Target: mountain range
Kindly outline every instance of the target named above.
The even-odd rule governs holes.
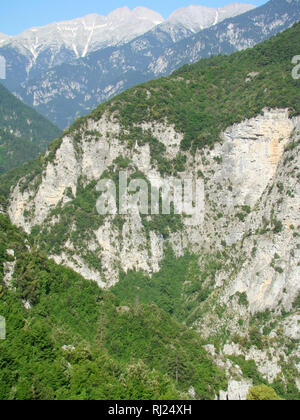
[[[106,47],[125,43],[145,33],[159,25],[165,26],[172,25],[182,26],[194,33],[230,17],[237,15],[254,8],[252,5],[234,3],[223,8],[215,9],[202,6],[191,6],[177,10],[166,20],[159,14],[149,9],[142,7],[138,7],[131,11],[128,7],[117,9],[106,16],[92,14],[70,21],[66,21],[50,24],[46,26],[32,28],[16,36],[11,36],[0,34],[0,46],[8,46],[17,50],[29,59],[26,69],[28,74],[34,73],[34,67],[46,61],[48,56],[48,67],[64,62],[68,62],[73,58],[85,57],[88,53]]]
[[[131,88],[98,107],[89,115],[78,120],[48,147],[40,159],[0,177],[1,210],[0,219],[0,312],[7,320],[7,340],[0,342],[0,399],[246,399],[254,385],[254,393],[270,399],[300,399],[299,309],[300,305],[299,263],[300,251],[299,192],[300,124],[299,80],[293,79],[291,58],[299,54],[300,22],[293,27],[250,49],[223,56],[212,57],[178,69],[171,75]],[[204,188],[204,214],[191,223],[187,213],[151,214],[129,211],[125,214],[99,214],[97,204],[102,191],[98,186],[100,181],[111,180],[120,192],[119,172],[125,172],[129,181],[144,181],[147,185],[155,178],[158,187],[171,178],[200,180]],[[137,206],[141,197],[139,187],[130,194]]]
[[[7,88],[26,103],[34,108],[60,128],[66,128],[78,117],[91,111],[94,107],[133,85],[161,76],[167,75],[184,64],[195,62],[201,58],[212,55],[225,54],[250,47],[289,27],[300,18],[300,4],[298,0],[272,0],[257,9],[247,5],[234,4],[221,10],[192,6],[174,12],[168,20],[160,23],[163,19],[156,14],[143,8],[131,12],[126,8],[117,11],[107,18],[91,16],[71,22],[69,27],[64,23],[27,31],[19,36],[3,39],[0,52],[7,59],[7,78],[4,82]],[[105,31],[105,37],[101,31],[101,24],[98,31],[93,32],[93,24],[88,25],[85,20],[93,22],[98,19],[111,22],[115,22],[111,31]],[[132,25],[142,33],[137,37]],[[142,24],[131,23],[137,20]]]
[[[39,28],[32,28],[17,36],[0,35],[0,54],[7,59],[7,78],[4,82],[7,87],[28,105],[32,106],[57,125],[64,129],[77,117],[89,111],[99,103],[129,86],[151,78],[160,72],[144,69],[143,62],[147,63],[155,57],[160,61],[159,56],[165,48],[206,28],[219,23],[225,19],[252,10],[254,6],[245,4],[236,3],[217,9],[200,6],[191,6],[175,11],[166,21],[157,13],[145,8],[140,7],[131,11],[126,7],[115,11],[106,17],[94,14],[71,21],[55,23]],[[125,80],[115,80],[124,72]],[[114,71],[108,70],[107,65],[112,65]],[[135,39],[136,43],[132,46],[128,44]],[[88,58],[92,53],[97,53],[94,57]],[[95,89],[90,88],[96,83]],[[117,66],[119,73],[115,74]],[[111,63],[106,63],[108,58]]]

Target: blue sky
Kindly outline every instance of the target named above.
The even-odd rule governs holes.
[[[12,35],[17,34],[33,26],[42,26],[52,22],[64,20],[83,16],[89,13],[97,13],[106,15],[111,11],[119,7],[127,6],[132,9],[137,6],[145,6],[161,13],[164,17],[168,17],[175,9],[193,4],[197,4],[212,7],[220,7],[233,2],[238,1],[242,3],[250,3],[258,6],[267,2],[267,0],[252,0],[247,1],[241,0],[206,0],[202,1],[196,0],[104,0],[15,0],[2,0],[0,8],[0,32]]]

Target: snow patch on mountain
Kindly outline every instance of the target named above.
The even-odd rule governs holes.
[[[250,4],[233,3],[226,6],[222,8],[217,9],[203,6],[195,5],[191,5],[185,8],[181,8],[172,13],[170,17],[167,22],[174,24],[181,24],[195,33],[201,30],[217,24],[228,18],[236,16],[251,10],[256,7]]]
[[[128,7],[124,7],[115,10],[107,16],[103,16],[96,14],[90,14],[84,17],[69,21],[64,21],[47,25],[43,27],[34,27],[16,36],[10,37],[0,34],[0,38],[1,46],[8,44],[12,47],[17,48],[26,55],[32,56],[35,61],[41,52],[49,49],[55,54],[60,54],[63,48],[73,52],[75,58],[84,57],[87,53],[103,47],[114,45],[128,41],[150,30],[155,26],[163,22],[163,19],[161,15],[149,9],[142,7],[138,7],[131,11]]]
[[[64,62],[66,57],[58,59],[56,56],[66,55],[65,49],[75,58],[82,58],[91,52],[106,47],[128,42],[163,23],[171,30],[174,25],[181,25],[193,32],[197,32],[203,29],[218,23],[226,18],[238,15],[254,8],[255,6],[237,3],[218,9],[193,5],[176,10],[166,21],[159,13],[144,7],[138,7],[132,10],[127,7],[117,9],[106,16],[94,14],[68,21],[57,22],[41,27],[33,27],[16,36],[10,36],[0,33],[0,46],[8,45],[12,48],[16,48],[20,52],[31,59],[31,65],[28,70],[35,64],[40,54],[46,51],[50,53],[50,58],[49,62],[51,66]]]

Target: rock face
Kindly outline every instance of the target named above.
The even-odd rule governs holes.
[[[294,340],[300,340],[300,315],[298,314],[299,315],[295,314],[297,315],[293,315],[287,318],[284,323],[284,334],[288,337]]]
[[[231,380],[228,385],[228,389],[226,392],[222,391],[220,393],[220,399],[221,401],[232,400],[236,401],[241,400],[246,400],[249,390],[252,386],[252,383],[249,381],[237,381]]]
[[[278,142],[271,140],[269,152],[270,172],[274,171],[275,179],[270,177],[261,196],[261,198],[257,203],[257,211],[250,218],[248,226],[252,226],[252,230],[261,228],[262,220],[264,224],[271,223],[275,226],[275,231],[278,230],[277,235],[263,235],[256,239],[257,252],[243,268],[235,280],[231,293],[240,292],[247,292],[250,307],[252,311],[263,311],[267,309],[274,309],[281,301],[287,310],[291,310],[291,305],[299,293],[300,287],[298,279],[300,274],[298,262],[299,258],[298,236],[294,229],[299,226],[299,208],[300,204],[299,193],[299,183],[297,179],[297,169],[299,162],[299,156],[295,156],[292,166],[287,169],[287,160],[278,160],[282,155],[285,139],[279,134]],[[299,119],[295,119],[292,127],[287,128],[289,133],[299,137]],[[253,239],[245,242],[246,247],[255,247]],[[280,190],[283,194],[284,200],[277,198]],[[254,184],[254,188],[260,188]],[[276,213],[276,221],[274,218]]]
[[[281,373],[280,362],[280,358],[278,354],[274,354],[277,352],[269,353],[266,351],[259,350],[252,346],[246,353],[237,343],[232,343],[224,345],[223,352],[219,356],[223,357],[230,356],[244,357],[246,361],[252,360],[255,361],[258,371],[262,376],[265,379],[270,383],[273,383],[277,377]],[[229,376],[229,380],[233,380],[230,376],[230,369],[228,372]]]
[[[15,269],[16,261],[14,257],[15,257],[14,250],[7,250],[7,255],[8,255],[14,259],[13,261],[8,261],[3,263],[4,273],[4,275],[3,280],[6,287],[10,287],[11,285],[11,281],[12,281]]]
[[[213,148],[199,151],[193,156],[187,152],[183,171],[179,175],[180,179],[203,176],[205,198],[205,217],[197,219],[197,223],[191,224],[188,218],[181,216],[181,225],[166,237],[150,223],[151,217],[135,214],[96,216],[97,182],[101,179],[109,179],[121,170],[127,172],[128,178],[137,171],[140,178],[155,179],[158,186],[168,178],[159,171],[157,163],[152,157],[150,143],[132,143],[131,148],[123,141],[124,129],[118,120],[106,113],[97,121],[90,118],[79,128],[66,134],[44,158],[41,170],[32,180],[21,179],[11,192],[8,211],[12,222],[29,232],[40,231],[40,246],[47,242],[47,254],[58,263],[66,265],[104,288],[109,288],[119,282],[119,273],[134,270],[152,274],[159,271],[165,254],[165,246],[170,244],[176,256],[182,256],[187,251],[205,255],[213,250],[227,255],[212,282],[211,294],[198,309],[199,313],[195,318],[194,326],[209,344],[210,338],[227,331],[228,337],[223,349],[217,351],[213,345],[206,346],[208,353],[227,374],[228,389],[220,394],[220,400],[245,400],[252,383],[243,372],[255,369],[256,375],[272,385],[286,372],[286,365],[294,369],[300,359],[299,342],[299,313],[295,304],[300,292],[299,250],[299,213],[300,203],[299,176],[300,118],[291,118],[287,109],[266,109],[258,116],[227,128]],[[136,128],[164,146],[164,159],[171,163],[177,155],[183,135],[166,123],[145,123]],[[80,219],[76,219],[78,212],[76,201],[81,202],[83,193],[87,202],[90,194],[95,194],[88,212],[85,216],[97,222],[88,224],[84,221],[85,230],[79,230]],[[256,330],[264,334],[266,344],[255,338]],[[11,280],[14,262],[7,269],[7,281]],[[295,370],[295,388],[299,382],[299,372]],[[250,332],[254,337],[249,345],[245,345]],[[199,258],[199,266],[205,265],[205,258]],[[262,314],[262,322],[252,321]],[[289,313],[289,317],[283,317],[282,313]],[[52,242],[46,238],[56,238]]]
[[[170,241],[177,256],[182,255],[189,246],[194,252],[207,245],[207,238],[216,230],[222,233],[222,239],[213,237],[214,242],[223,240],[230,246],[239,242],[251,227],[259,228],[261,221],[278,197],[275,187],[271,196],[266,192],[271,184],[277,184],[285,175],[282,160],[284,149],[299,123],[298,119],[289,119],[288,110],[265,110],[262,115],[228,128],[222,135],[223,141],[204,157],[199,152],[192,161],[187,161],[185,171],[181,173],[182,180],[191,173],[203,172],[206,179],[205,192],[211,198],[205,202],[206,222],[199,221],[195,226],[189,226],[188,221],[183,219],[184,229],[171,235]],[[126,157],[148,179],[153,178],[162,183],[164,179],[152,161],[149,145],[136,146],[130,150],[119,140],[121,128],[118,122],[113,122],[106,114],[97,122],[88,120],[84,133],[99,133],[100,139],[83,133],[79,150],[73,136],[65,135],[56,151],[54,160],[46,163],[39,178],[39,184],[33,183],[23,192],[17,184],[11,196],[9,214],[13,223],[24,228],[29,233],[34,226],[44,224],[51,226],[59,221],[50,213],[58,206],[64,206],[76,197],[79,180],[83,178],[86,185],[99,179],[119,156]],[[298,226],[299,196],[297,182],[291,180],[291,188],[295,194],[282,209],[282,220],[286,219],[283,232],[275,237],[262,236],[258,242],[261,251],[244,265],[226,292],[225,301],[237,292],[246,292],[253,311],[274,307],[281,298],[286,306],[290,305],[298,292],[299,267],[295,263],[299,251],[295,249],[295,260],[291,260],[290,251],[297,246],[290,225]],[[164,238],[153,231],[147,236],[140,215],[126,215],[121,233],[113,225],[113,218],[107,218],[103,224],[93,231],[93,239],[87,244],[90,250],[96,251],[102,267],[101,271],[92,269],[84,261],[82,252],[76,250],[76,244],[69,238],[62,249],[72,250],[72,261],[64,252],[53,257],[60,263],[65,263],[86,277],[108,286],[118,281],[118,267],[125,271],[136,269],[150,273],[158,271],[163,255]],[[151,131],[152,136],[165,146],[165,159],[171,159],[177,154],[183,135],[175,132],[174,127],[158,124],[141,126],[144,133]],[[225,229],[223,219],[214,220],[212,202],[217,202],[229,224]],[[255,210],[243,221],[233,217],[243,206]],[[284,273],[276,272],[271,265],[276,250],[279,254]],[[289,292],[282,294],[287,284]],[[221,155],[223,163],[216,163]],[[223,187],[215,191],[216,185]],[[204,165],[205,159],[209,164]]]
[[[234,126],[227,129],[223,135],[223,142],[219,153],[223,157],[222,170],[222,176],[230,178],[231,183],[235,186],[238,200],[233,204],[238,205],[248,205],[252,208],[264,191],[270,180],[275,174],[285,146],[289,140],[292,133],[295,127],[295,122],[289,119],[287,110],[266,110],[263,115]]]
[[[11,221],[29,232],[39,232],[40,247],[46,242],[48,255],[58,263],[70,267],[88,279],[95,281],[103,288],[108,288],[118,283],[120,270],[126,273],[131,270],[142,271],[150,276],[159,270],[165,254],[165,245],[171,246],[176,256],[182,256],[187,251],[203,255],[213,251],[225,256],[213,280],[209,297],[196,309],[194,326],[207,341],[227,330],[228,340],[219,352],[211,345],[205,347],[221,368],[226,371],[229,385],[227,391],[221,392],[220,399],[245,399],[253,381],[245,378],[244,370],[255,369],[256,375],[272,385],[285,371],[285,366],[295,366],[300,359],[299,345],[299,313],[294,308],[300,292],[299,273],[299,214],[300,202],[299,177],[300,117],[291,118],[287,109],[265,109],[260,115],[227,128],[212,149],[202,149],[193,155],[186,153],[184,167],[178,176],[182,179],[201,176],[204,183],[204,218],[198,217],[193,225],[184,215],[172,221],[175,228],[166,236],[156,229],[152,217],[134,212],[122,215],[98,215],[96,209],[98,194],[97,187],[99,180],[112,179],[122,170],[129,178],[137,172],[140,179],[155,179],[156,185],[162,185],[168,178],[161,173],[151,151],[151,143],[164,146],[163,158],[170,164],[178,154],[183,135],[166,123],[145,123],[135,127],[146,138],[150,136],[149,142],[124,142],[127,134],[120,122],[113,116],[105,112],[99,120],[87,119],[80,127],[66,133],[44,157],[40,172],[32,179],[21,179],[11,191],[8,210]],[[75,204],[84,198],[89,213],[83,213]],[[256,331],[263,332],[269,346],[256,338]],[[254,337],[249,345],[244,345],[250,332]],[[263,323],[252,321],[262,314]],[[205,258],[199,258],[199,265],[205,265]],[[289,317],[283,318],[282,313],[290,313]],[[84,229],[78,227],[83,223]]]
[[[68,136],[64,137],[56,153],[54,161],[47,164],[44,169],[41,182],[37,190],[28,189],[22,193],[18,185],[13,191],[9,214],[13,223],[24,228],[25,232],[29,232],[33,226],[42,224],[57,205],[69,203],[70,199],[67,193],[69,189],[75,197],[79,178],[85,178],[86,183],[100,179],[105,170],[113,164],[114,160],[120,156],[126,156],[131,159],[138,169],[148,176],[152,176],[162,181],[161,177],[156,168],[152,168],[149,145],[136,146],[133,151],[129,151],[117,140],[121,130],[119,123],[113,123],[105,116],[97,123],[89,121],[87,125],[87,132],[100,132],[103,140],[92,139],[88,137],[82,140],[80,158],[76,152],[73,138]],[[160,235],[150,232],[149,243],[147,238],[139,215],[132,215],[127,217],[122,232],[121,239],[117,229],[113,228],[112,220],[108,220],[93,233],[93,240],[88,243],[89,249],[94,251],[100,248],[102,253],[98,256],[102,265],[102,273],[96,272],[87,266],[82,260],[80,254],[76,256],[76,252],[72,252],[73,256],[71,261],[64,253],[53,258],[59,263],[65,263],[87,278],[97,281],[101,286],[114,284],[118,281],[119,265],[126,272],[133,269],[145,271],[149,273],[159,271],[159,264],[163,256],[163,241]],[[162,141],[166,146],[166,156],[170,158],[178,150],[182,135],[176,133],[173,127],[158,125],[153,128],[153,135],[156,136],[160,133],[165,133]],[[75,245],[68,241],[63,248],[73,250]],[[150,130],[148,126],[143,126],[144,131]],[[182,252],[180,244],[178,254]],[[50,223],[55,223],[55,217]]]

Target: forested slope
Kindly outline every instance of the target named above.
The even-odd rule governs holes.
[[[33,158],[45,150],[47,146],[52,140],[60,135],[60,130],[37,112],[24,104],[7,90],[4,86],[0,84],[0,174],[10,169],[20,166],[25,162]]]

